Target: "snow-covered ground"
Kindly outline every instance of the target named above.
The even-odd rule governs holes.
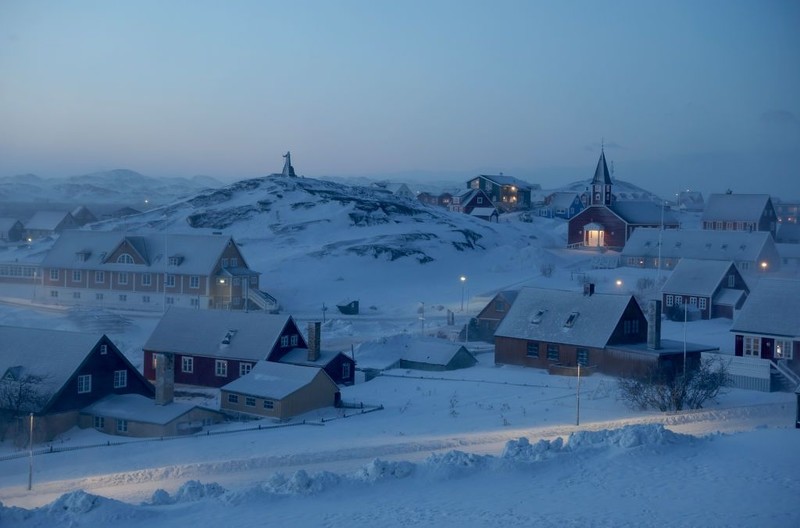
[[[85,526],[265,526],[800,526],[800,432],[794,429],[795,395],[731,390],[702,410],[669,415],[631,410],[617,399],[615,379],[598,374],[581,379],[579,424],[577,379],[553,376],[539,370],[494,365],[492,347],[471,344],[480,362],[476,367],[442,374],[395,370],[373,380],[342,389],[343,400],[384,407],[372,412],[320,410],[291,421],[289,427],[252,429],[253,423],[218,425],[199,436],[142,441],[34,456],[32,490],[27,490],[29,459],[24,456],[0,461],[0,527]],[[576,289],[588,276],[600,290],[649,295],[639,285],[658,278],[655,270],[594,269],[597,253],[564,251],[565,223],[552,219],[489,225],[459,215],[437,216],[428,224],[404,217],[389,222],[355,227],[348,222],[347,204],[323,201],[315,208],[295,195],[290,201],[272,201],[271,210],[230,225],[227,230],[239,241],[250,266],[263,273],[262,283],[299,322],[324,318],[322,347],[357,351],[360,343],[402,333],[435,334],[446,330],[446,310],[455,311],[457,326],[479,311],[496,291],[527,285]],[[0,292],[0,323],[107,333],[138,367],[142,363],[141,347],[158,321],[158,314],[121,313],[99,325],[75,310],[36,307],[27,290],[4,286]],[[715,345],[729,353],[733,345],[729,319],[663,324],[663,337]],[[423,265],[413,256],[396,259],[355,254],[345,249],[380,243],[384,236],[424,231],[436,235],[401,246],[434,258]],[[52,442],[54,447],[77,447],[121,440],[92,430],[73,429]],[[167,230],[191,231],[184,220],[194,208],[178,206],[142,221]],[[448,237],[461,228],[482,234],[482,247],[455,250]],[[361,299],[362,315],[350,316],[321,310],[323,302],[330,307],[347,296]],[[247,187],[226,200],[239,208],[264,196]],[[7,443],[0,447],[0,456],[27,453]],[[542,274],[543,263],[555,266],[552,275]]]

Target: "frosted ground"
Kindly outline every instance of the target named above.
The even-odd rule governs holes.
[[[510,366],[495,366],[490,346],[471,344],[480,362],[475,368],[447,373],[424,373],[402,370],[342,390],[343,400],[384,407],[373,412],[323,410],[298,418],[287,427],[237,431],[255,424],[225,424],[210,429],[221,434],[91,448],[34,457],[33,491],[27,491],[28,458],[0,460],[0,527],[67,526],[271,526],[800,526],[800,452],[794,422],[794,395],[731,390],[704,410],[671,415],[630,410],[617,399],[613,379],[598,374],[581,380],[580,426],[576,426],[577,380]],[[446,215],[421,224],[415,215],[353,227],[346,208],[325,202],[294,208],[267,192],[272,209],[227,225],[224,231],[241,240],[249,265],[263,273],[262,284],[300,324],[324,317],[323,346],[359,353],[358,344],[401,333],[453,333],[457,328],[446,326],[446,312],[453,309],[458,325],[474,314],[499,290],[526,285],[576,289],[588,275],[600,291],[637,292],[639,278],[658,279],[655,270],[595,269],[598,254],[562,251],[566,228],[563,222],[538,219],[532,224],[515,221],[493,226],[460,216]],[[34,307],[26,291],[4,288],[0,323],[108,333],[138,367],[142,362],[141,348],[158,317],[120,312],[102,321],[73,310]],[[717,344],[726,353],[732,348],[729,320],[690,322],[685,330],[688,341]],[[187,232],[187,216],[197,208],[176,206],[167,211],[157,211],[128,228]],[[53,446],[81,446],[120,440],[94,431],[74,429],[57,439]],[[251,188],[230,194],[227,213],[218,204],[205,208],[224,216],[266,196]],[[347,250],[376,246],[386,240],[412,255],[394,260]],[[459,228],[473,230],[483,237],[479,247],[454,250]],[[346,299],[360,299],[363,314],[344,317],[331,307]],[[684,324],[665,321],[663,332],[665,338],[683,340]],[[404,247],[394,235],[423,231],[436,237],[419,237]],[[25,451],[5,443],[0,455]],[[553,264],[553,275],[542,274],[543,264]],[[419,264],[420,251],[434,260]],[[312,201],[298,195],[293,204]]]

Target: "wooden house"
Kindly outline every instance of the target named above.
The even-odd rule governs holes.
[[[777,215],[770,196],[766,194],[739,194],[728,193],[724,194],[711,194],[702,216],[702,228],[706,230],[743,231],[762,231],[769,232],[774,238],[777,228]]]
[[[679,210],[690,212],[703,212],[705,205],[702,193],[698,191],[693,191],[687,190],[685,191],[680,191],[676,200],[676,205]]]
[[[474,209],[479,208],[494,208],[492,201],[486,193],[479,189],[471,189],[452,197],[452,201],[448,207],[450,211],[467,214],[471,214]]]
[[[380,182],[375,182],[371,185],[376,189],[380,191],[389,193],[393,195],[409,199],[414,199],[416,194],[404,183],[399,183],[382,181]]]
[[[539,209],[539,216],[551,218],[560,218],[569,220],[585,208],[580,196],[577,192],[556,192],[547,196],[544,206]]]
[[[22,223],[15,218],[6,218],[0,217],[0,242],[16,242],[22,240],[24,235],[24,227]]]
[[[489,198],[495,206],[505,211],[526,210],[531,208],[531,191],[540,189],[539,185],[531,184],[513,177],[506,176],[501,173],[497,175],[480,175],[473,178],[467,182],[467,188],[475,190],[482,190]]]
[[[147,379],[156,380],[156,358],[158,354],[169,354],[174,360],[174,382],[180,384],[213,387],[220,387],[246,374],[259,361],[282,362],[324,368],[337,383],[352,384],[355,367],[352,358],[340,353],[321,352],[319,348],[319,337],[310,336],[309,341],[316,344],[310,347],[291,316],[237,311],[207,311],[182,308],[171,308],[163,316],[144,346],[144,374]]]
[[[506,290],[497,293],[478,314],[475,318],[477,329],[477,335],[471,336],[473,340],[478,340],[490,342],[494,342],[494,334],[498,326],[509,310],[517,296],[519,290]]]
[[[473,208],[469,215],[489,222],[493,222],[495,223],[499,222],[499,212],[497,208],[493,206],[487,207],[477,207]]]
[[[69,212],[59,211],[37,211],[25,224],[25,236],[27,240],[31,241],[53,235],[58,234],[70,229],[76,229],[80,227]]]
[[[250,269],[239,247],[231,237],[220,235],[177,235],[151,234],[133,235],[120,232],[70,231],[61,234],[43,260],[41,266],[41,284],[37,291],[40,301],[54,304],[99,306],[141,310],[161,311],[170,306],[215,309],[277,311],[277,301],[259,288],[259,273]]]
[[[785,388],[793,388],[800,383],[800,280],[769,278],[762,278],[754,288],[738,316],[734,321],[730,331],[734,334],[734,350],[736,356],[762,359],[770,362],[776,376],[775,383],[780,384],[782,380],[788,380],[791,385]]]
[[[35,434],[38,440],[48,440],[78,424],[78,415],[81,410],[110,395],[136,394],[151,398],[154,394],[154,389],[107,336],[45,329],[0,326],[0,382],[8,388],[29,389],[29,397],[5,403],[4,411],[17,416],[35,413]],[[27,424],[12,424],[21,427],[27,434]]]
[[[337,406],[341,400],[337,384],[321,369],[259,360],[247,374],[223,386],[220,391],[220,409],[229,413],[262,416],[285,420],[317,409]]]
[[[522,288],[512,306],[495,333],[495,363],[547,369],[552,373],[574,374],[574,368],[580,365],[586,368],[585,373],[596,371],[608,374],[625,376],[644,373],[653,368],[674,372],[683,367],[683,357],[692,365],[698,364],[701,352],[717,350],[713,347],[689,343],[662,340],[660,335],[661,303],[654,300],[653,315],[648,319],[633,296],[626,295],[594,293],[594,285],[586,284],[583,292],[528,288]]]
[[[568,227],[568,247],[573,248],[582,247],[620,250],[624,247],[634,231],[644,227],[655,227],[667,229],[678,229],[679,223],[672,213],[666,210],[664,205],[649,201],[615,201],[612,189],[613,185],[608,169],[604,153],[602,150],[591,185],[588,207],[570,219]]]
[[[397,364],[397,368],[414,370],[431,371],[444,371],[457,370],[471,367],[477,364],[477,359],[463,345],[442,339],[419,339],[414,341],[413,345],[402,353]]]
[[[736,310],[741,309],[750,291],[749,287],[734,264],[729,261],[682,259],[674,269],[661,290],[664,309],[667,313],[681,311],[686,307],[691,311],[696,311],[702,320],[720,317],[733,319]]]
[[[71,213],[72,217],[76,222],[78,226],[83,226],[90,223],[96,222],[98,219],[86,206],[82,205],[75,208]]]
[[[778,227],[775,239],[776,243],[795,244],[800,244],[800,224],[787,222],[783,223],[780,223]]]
[[[773,198],[773,203],[779,224],[797,224],[800,216],[800,202],[793,200],[788,201],[777,198]]]
[[[762,232],[710,231],[694,229],[662,230],[655,228],[640,228],[633,233],[620,254],[620,264],[630,267],[659,268],[670,271],[684,258],[702,260],[732,261],[741,272],[754,272],[775,271],[781,268],[780,255],[770,233]]]

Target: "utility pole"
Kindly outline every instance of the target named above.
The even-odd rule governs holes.
[[[577,379],[577,392],[576,415],[576,426],[580,426],[580,393],[581,371],[581,366],[578,362],[577,371],[578,372]]]
[[[29,492],[32,488],[33,457],[32,445],[33,441],[33,428],[34,414],[31,412],[29,416],[30,425],[29,426],[29,464],[28,487]]]

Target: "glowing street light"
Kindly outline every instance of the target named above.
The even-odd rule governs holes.
[[[617,279],[615,282],[615,283],[617,287],[621,287],[623,285],[623,281],[621,279]]]
[[[760,264],[761,270],[765,272],[766,272],[768,265],[769,264],[765,261],[762,261]]]
[[[467,279],[466,275],[461,275],[460,278],[461,283],[462,287],[461,292],[461,310],[463,313],[464,309],[464,302],[465,286]]]

